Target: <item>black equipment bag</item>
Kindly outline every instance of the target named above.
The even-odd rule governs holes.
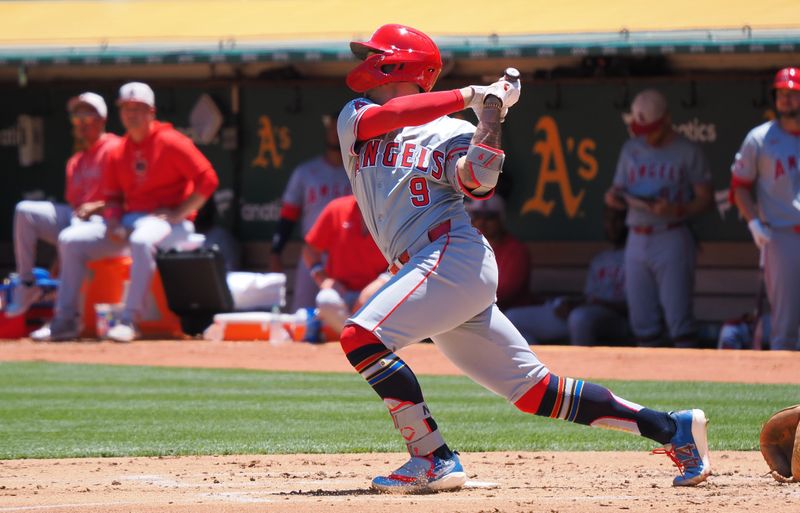
[[[224,258],[216,246],[209,248],[202,248],[191,251],[174,251],[158,252],[155,259],[161,276],[169,308],[180,317],[183,331],[190,335],[198,335],[213,322],[213,316],[218,313],[231,312],[233,308],[233,300],[227,284]]]

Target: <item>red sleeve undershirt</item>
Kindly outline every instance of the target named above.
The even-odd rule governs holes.
[[[743,188],[748,190],[752,190],[753,185],[753,181],[748,181],[741,178],[735,175],[732,175],[730,186],[728,193],[728,198],[729,202],[732,206],[736,206],[735,195],[735,190],[738,188]]]
[[[359,120],[357,137],[357,141],[365,141],[401,127],[422,125],[438,118],[464,109],[464,99],[459,89],[453,90],[408,95],[391,99],[383,105],[367,109]]]

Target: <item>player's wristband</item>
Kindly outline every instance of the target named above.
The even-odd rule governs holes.
[[[325,276],[321,276],[319,280],[317,279],[319,275],[324,275],[324,265],[321,263],[317,263],[312,266],[309,270],[309,274],[317,285],[319,286],[323,280]]]
[[[309,270],[309,274],[313,276],[319,272],[324,271],[324,267],[322,263],[317,263],[312,266]]]

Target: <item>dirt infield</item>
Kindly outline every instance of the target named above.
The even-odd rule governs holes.
[[[367,489],[371,476],[401,464],[405,456],[399,454],[318,455],[134,458],[0,461],[0,512],[162,512],[176,513],[321,511],[339,513],[418,511],[587,513],[619,511],[673,513],[740,511],[779,513],[800,511],[800,485],[779,485],[765,475],[767,469],[758,452],[713,452],[714,477],[695,489],[675,489],[670,486],[675,469],[665,457],[632,452],[604,453],[541,453],[472,453],[461,455],[470,478],[466,490],[445,494],[398,496],[376,494]],[[143,342],[121,345],[107,343],[61,344],[35,344],[28,342],[0,342],[0,361],[39,361],[353,372],[335,344],[316,346],[293,344],[276,348],[263,343],[215,343],[193,342]],[[799,354],[594,348],[540,347],[535,350],[554,372],[595,379],[695,380],[761,383],[800,383]],[[429,345],[417,345],[401,354],[417,372],[429,374],[459,373]]]

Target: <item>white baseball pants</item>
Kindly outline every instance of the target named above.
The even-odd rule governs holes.
[[[35,264],[37,240],[42,240],[56,246],[60,232],[69,226],[73,218],[73,209],[67,204],[44,201],[21,201],[16,205],[14,217],[14,247],[17,273],[23,281],[33,280],[33,268]]]
[[[106,223],[84,223],[72,226],[62,231],[59,237],[59,252],[61,259],[61,284],[56,303],[56,318],[73,318],[77,316],[80,287],[84,279],[88,262],[92,260],[122,255],[129,252],[132,259],[129,287],[122,316],[123,321],[134,322],[143,311],[146,295],[149,289],[156,266],[155,257],[157,249],[171,249],[177,244],[188,239],[189,235],[194,232],[193,222],[187,221],[173,225],[162,219],[143,213],[129,213],[122,218],[122,225],[131,232],[127,243],[116,242],[106,238]]]

